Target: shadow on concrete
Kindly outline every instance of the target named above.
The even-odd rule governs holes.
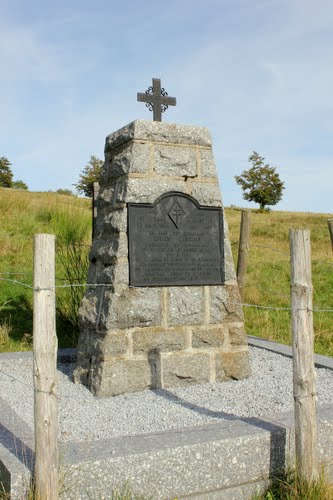
[[[35,458],[35,454],[33,450],[20,438],[2,424],[0,422],[0,443],[11,453],[24,465],[32,472],[34,467]]]
[[[221,411],[214,411],[202,406],[188,402],[175,394],[171,391],[166,389],[155,389],[154,393],[160,397],[168,400],[174,403],[199,414],[227,421],[241,421],[261,429],[268,431],[270,434],[270,477],[274,477],[279,472],[285,468],[287,456],[287,428],[283,426],[255,417],[242,417]]]

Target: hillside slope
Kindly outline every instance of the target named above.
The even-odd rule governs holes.
[[[17,280],[32,286],[33,258],[32,240],[35,233],[55,233],[57,238],[57,284],[74,282],[85,282],[88,250],[91,240],[91,200],[52,193],[36,193],[4,189],[0,190],[0,350],[15,350],[31,348],[32,320],[32,289],[5,279]],[[327,220],[333,214],[322,214],[272,211],[267,213],[258,213],[253,211],[251,215],[251,237],[249,263],[245,292],[244,303],[268,307],[268,309],[244,306],[247,333],[285,343],[291,343],[290,310],[274,310],[274,308],[290,308],[290,297],[289,242],[288,238],[289,228],[306,228],[311,230],[314,296],[314,307],[321,309],[333,309],[333,262]],[[76,311],[83,289],[76,288],[72,295],[68,289],[57,289],[57,328],[60,346],[75,345],[77,334]],[[314,312],[316,352],[333,356],[333,312]],[[237,258],[241,210],[227,207],[226,212],[235,263]],[[74,306],[68,307],[72,300]]]

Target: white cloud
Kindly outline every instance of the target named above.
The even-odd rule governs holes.
[[[287,189],[281,206],[287,208],[298,201],[300,209],[318,204],[327,210],[332,201],[326,187],[332,184],[331,163],[333,152],[330,138],[333,128],[331,91],[333,82],[333,71],[330,64],[333,54],[333,3],[329,0],[253,0],[206,0],[171,0],[165,9],[153,9],[157,4],[150,0],[141,3],[131,0],[125,10],[123,3],[98,0],[94,3],[78,1],[47,4],[37,0],[28,8],[26,3],[13,1],[0,5],[0,64],[3,69],[0,108],[5,119],[0,122],[0,154],[8,155],[13,163],[15,175],[40,189],[69,187],[92,154],[102,155],[105,136],[136,118],[152,119],[143,105],[136,102],[136,92],[145,90],[153,77],[160,77],[169,94],[177,97],[177,107],[168,111],[164,118],[169,121],[207,126],[211,131],[214,141],[214,150],[227,203],[242,204],[241,194],[232,177],[246,168],[248,155],[254,150],[265,156],[268,162],[279,167],[286,181]],[[302,178],[302,197],[293,176]],[[26,10],[18,15],[19,6]]]

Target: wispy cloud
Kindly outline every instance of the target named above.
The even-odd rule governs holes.
[[[16,177],[25,179],[32,189],[49,189],[68,186],[77,180],[79,172],[92,154],[102,155],[105,135],[136,118],[152,119],[147,110],[136,101],[136,92],[145,90],[153,77],[160,77],[171,95],[176,95],[178,105],[164,116],[166,120],[208,126],[214,139],[214,149],[226,204],[244,204],[239,188],[234,181],[234,175],[248,167],[247,158],[254,149],[279,168],[287,186],[281,207],[288,208],[298,203],[299,210],[319,207],[328,212],[331,198],[326,187],[332,184],[332,98],[333,70],[330,63],[333,56],[333,5],[331,0],[233,0],[176,0],[172,0],[160,10],[153,0],[139,2],[128,0],[126,10],[123,2],[77,0],[48,3],[37,0],[31,3],[21,0],[3,1],[0,7],[0,62],[2,70],[0,107],[3,119],[0,123],[0,153],[10,157]]]

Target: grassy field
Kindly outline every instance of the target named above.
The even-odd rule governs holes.
[[[42,232],[57,234],[57,259],[56,266],[57,284],[86,281],[87,257],[91,240],[91,217],[90,200],[52,193],[34,193],[4,189],[0,189],[0,278],[15,279],[32,286],[33,254],[32,244],[33,234]],[[313,265],[314,307],[322,309],[333,309],[333,262],[327,220],[333,214],[295,213],[272,211],[265,214],[253,211],[251,215],[251,239],[249,264],[244,299],[244,303],[275,307],[290,307],[289,243],[288,238],[289,228],[306,228],[311,230],[312,254]],[[0,351],[30,349],[32,336],[32,290],[12,282],[0,281]],[[291,344],[291,332],[290,311],[278,311],[245,306],[246,333],[288,344]],[[60,346],[74,346],[77,338],[77,307],[83,292],[83,288],[69,289],[57,289],[57,328]],[[316,352],[333,356],[333,312],[315,312],[314,316]],[[235,262],[237,258],[241,211],[237,209],[227,207],[226,211]]]
[[[32,337],[32,303],[33,293],[32,289],[3,279],[17,280],[29,286],[33,285],[33,235],[37,233],[56,233],[56,267],[57,285],[75,282],[85,282],[88,262],[87,257],[91,240],[91,221],[90,200],[52,193],[33,193],[0,188],[0,351],[10,351],[31,349]],[[77,338],[77,306],[83,294],[83,288],[65,288],[57,290],[57,329],[60,347],[74,346]]]
[[[249,261],[245,288],[244,303],[276,307],[290,307],[289,228],[310,229],[311,237],[313,296],[313,307],[319,309],[333,309],[333,256],[327,222],[332,215],[324,214],[273,211],[264,213],[258,213],[254,211],[251,214],[251,231]],[[244,306],[247,333],[253,335],[291,345],[291,322],[290,311],[262,309]],[[315,346],[316,352],[333,356],[333,312],[314,312]],[[237,259],[239,231],[241,212],[234,209],[226,209],[230,231],[230,235],[235,263]]]

